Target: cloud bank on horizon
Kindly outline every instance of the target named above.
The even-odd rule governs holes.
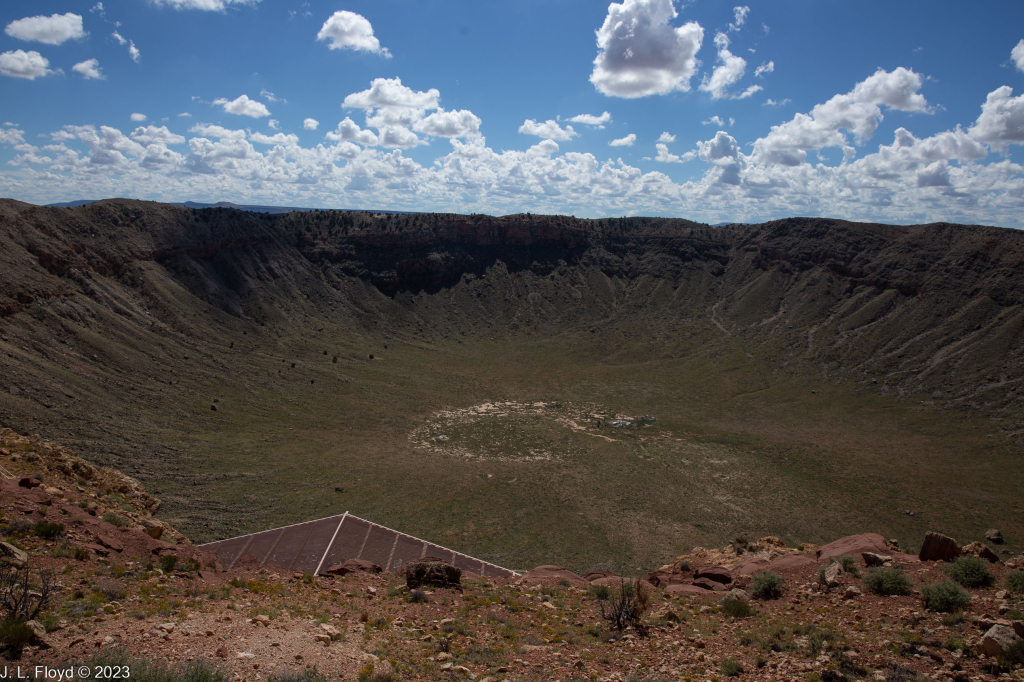
[[[0,7],[0,80],[9,94],[0,104],[0,195],[37,203],[116,196],[150,199],[489,213],[544,212],[589,216],[672,215],[710,222],[763,220],[794,215],[818,215],[887,222],[943,221],[1024,227],[1024,93],[1024,50],[1024,8],[1014,0],[995,0],[967,19],[937,7],[912,31],[906,21],[864,22],[850,28],[853,44],[841,36],[807,37],[809,21],[840,31],[845,19],[824,7],[793,14],[773,3],[725,6],[708,1],[624,0],[590,13],[559,7],[498,6],[453,2],[451,17],[369,1],[343,10],[318,0],[107,0],[82,13],[79,4],[57,0],[38,14],[36,1],[15,0]],[[950,35],[966,48],[950,56]]]

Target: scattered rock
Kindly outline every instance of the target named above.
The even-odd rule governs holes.
[[[383,569],[379,566],[369,561],[358,559],[349,559],[341,564],[333,565],[326,569],[323,573],[331,575],[345,576],[358,571],[376,574],[380,573]]]
[[[405,565],[406,585],[411,590],[426,586],[432,586],[438,588],[450,588],[461,589],[461,569],[441,559],[429,557],[410,562]]]
[[[319,642],[325,645],[325,646],[329,646],[332,640],[330,636],[324,633],[314,633],[314,639]]]
[[[267,615],[261,614],[256,616],[252,620],[254,624],[261,625],[265,627],[269,626],[270,622],[270,619]]]
[[[228,651],[226,647],[222,645],[216,650],[215,655],[221,658],[227,659],[228,655]]]
[[[30,477],[23,477],[19,479],[18,484],[21,487],[32,489],[37,487],[41,485],[41,482],[34,478]]]
[[[1000,530],[992,528],[986,531],[985,536],[986,539],[996,544],[1003,544],[1004,540],[1003,536]]]
[[[953,538],[932,532],[928,532],[925,537],[924,542],[919,553],[919,559],[923,561],[951,561],[960,556],[963,552],[962,548]]]
[[[862,591],[857,587],[852,585],[846,587],[843,595],[844,599],[853,599],[861,595]]]
[[[1001,625],[994,625],[984,635],[978,645],[978,651],[990,657],[1002,657],[1009,649],[1009,648],[1022,639],[1012,628]]]

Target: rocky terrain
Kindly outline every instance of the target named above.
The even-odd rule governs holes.
[[[679,220],[630,218],[590,221],[561,216],[378,215],[320,211],[271,215],[120,200],[47,208],[0,200],[0,424],[66,444],[93,462],[124,471],[164,501],[158,517],[200,543],[347,511],[513,569],[555,562],[582,573],[596,569],[641,574],[673,558],[681,546],[719,546],[738,533],[820,543],[870,526],[912,547],[930,530],[977,538],[999,518],[1011,544],[1023,536],[1020,462],[1024,241],[1017,231],[959,225],[891,226],[813,219],[715,227]],[[484,404],[538,405],[546,412],[527,409],[463,419]]]
[[[365,563],[329,567],[319,577],[243,561],[226,572],[217,557],[196,547],[148,514],[160,505],[135,480],[85,462],[67,449],[7,431],[0,433],[3,508],[0,607],[7,612],[19,585],[8,576],[28,574],[27,590],[47,603],[19,640],[6,620],[0,638],[8,669],[31,677],[40,665],[56,676],[69,667],[127,666],[132,679],[283,680],[582,680],[654,682],[665,680],[988,680],[1024,678],[1024,557],[1003,554],[1001,532],[964,546],[941,534],[925,537],[919,556],[907,554],[876,533],[849,536],[826,544],[789,547],[778,538],[738,539],[722,549],[695,548],[646,576],[620,577],[605,571],[580,576],[557,566],[541,566],[511,579],[485,579],[427,563],[411,580]],[[941,600],[931,591],[952,577],[971,586]],[[640,598],[634,611],[620,608],[623,589]],[[422,584],[440,575],[457,584]]]

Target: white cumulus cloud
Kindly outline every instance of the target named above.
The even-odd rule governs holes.
[[[152,125],[144,127],[137,127],[130,135],[132,139],[144,145],[159,144],[165,145],[176,144],[182,144],[186,141],[185,137],[171,132],[166,126],[157,127]]]
[[[684,163],[693,159],[697,155],[693,150],[682,155],[678,155],[670,153],[666,143],[657,143],[656,146],[658,153],[654,161],[665,163]]]
[[[366,146],[376,146],[378,142],[378,138],[372,131],[360,129],[358,125],[347,117],[339,123],[335,131],[329,132],[325,135],[325,138],[332,141],[345,141],[357,143]]]
[[[982,112],[975,124],[968,131],[971,136],[990,145],[995,151],[1006,153],[1010,144],[1024,144],[1024,95],[1012,97],[1012,87],[1003,86],[989,93],[985,102],[982,106]]]
[[[555,140],[566,141],[570,140],[578,135],[572,127],[567,125],[564,129],[555,121],[550,119],[542,123],[536,121],[531,119],[526,119],[517,131],[522,134],[533,135],[543,138]]]
[[[134,122],[142,122],[147,120],[147,115],[140,113],[132,113],[130,116],[130,120]]]
[[[449,138],[475,136],[479,134],[479,128],[481,124],[481,119],[468,110],[446,111],[440,109],[413,124],[413,130],[432,136]]]
[[[188,132],[193,132],[205,137],[214,137],[219,139],[236,140],[244,140],[247,136],[245,130],[234,130],[215,125],[196,124]]]
[[[599,129],[603,129],[606,123],[610,122],[612,118],[610,113],[606,111],[599,116],[591,114],[581,114],[568,119],[570,122],[575,123],[588,125]]]
[[[128,42],[119,32],[115,30],[111,35],[116,40],[117,40],[120,45],[123,46]]]
[[[303,122],[303,129],[311,131],[318,129],[319,123],[316,119],[310,118],[305,118]]]
[[[129,41],[129,46],[128,48],[130,57],[134,62],[138,63],[141,58],[141,53],[135,45],[133,41]]]
[[[725,125],[725,121],[719,116],[715,115],[709,119],[701,122],[703,126],[704,125],[714,125],[719,127],[723,127]]]
[[[729,49],[730,42],[726,34],[719,32],[716,36],[714,42],[718,50],[718,63],[710,76],[705,75],[700,86],[700,90],[710,93],[713,100],[730,97],[728,88],[740,80],[745,73],[746,61],[742,58],[731,53]],[[752,86],[759,90],[761,86]]]
[[[739,31],[744,24],[750,11],[750,6],[738,6],[734,8],[734,22],[729,24],[729,31]]]
[[[1018,70],[1024,72],[1024,38],[1011,50],[1011,58],[1014,62]]]
[[[437,108],[440,97],[439,90],[432,88],[425,92],[418,92],[402,84],[399,78],[389,79],[379,78],[372,80],[370,89],[348,95],[343,102],[343,107],[368,109],[388,107],[425,110]]]
[[[391,53],[385,48],[381,47],[379,40],[375,37],[371,23],[362,15],[346,10],[339,10],[326,20],[316,38],[322,41],[329,41],[329,49],[348,49],[375,53],[385,57],[391,57]]]
[[[625,0],[621,3],[610,3],[605,21],[596,33],[599,50],[590,79],[599,92],[609,96],[632,98],[690,90],[690,81],[697,68],[697,55],[703,39],[704,29],[695,21],[675,28],[669,23],[678,16],[671,0]]]
[[[280,132],[269,136],[258,132],[249,134],[249,139],[256,143],[270,145],[280,145],[284,146],[291,145],[297,145],[299,140],[298,136],[293,134],[286,134]]]
[[[669,133],[666,131],[662,132],[657,141],[657,142],[662,143],[672,143],[676,141],[676,136]]]
[[[259,118],[270,115],[270,112],[265,105],[258,101],[249,99],[247,95],[243,94],[234,100],[228,100],[225,98],[218,98],[213,101],[213,105],[222,106],[224,111],[232,114],[249,116],[255,118]]]
[[[31,80],[51,73],[48,60],[36,51],[26,51],[20,49],[0,54],[0,74],[7,76]]]
[[[424,91],[416,91],[402,84],[399,78],[389,79],[379,78],[372,81],[369,89],[348,95],[343,102],[343,107],[364,109],[366,116],[366,126],[377,129],[376,142],[368,141],[374,135],[367,130],[358,134],[368,142],[360,143],[398,149],[404,149],[428,143],[416,133],[434,137],[466,138],[479,136],[480,118],[468,110],[445,111],[440,105],[440,92],[434,88]],[[334,134],[338,140],[358,142],[357,136],[358,127],[347,118]]]
[[[73,71],[80,74],[86,79],[95,79],[102,80],[106,78],[102,73],[98,60],[94,58],[75,64],[72,68]]]
[[[48,17],[42,15],[23,18],[12,22],[5,27],[5,33],[10,36],[21,40],[40,42],[51,45],[59,45],[70,39],[79,39],[85,36],[82,16],[70,12],[63,15],[54,14]]]
[[[609,142],[609,146],[631,146],[636,142],[637,136],[632,133],[622,138],[616,139]]]
[[[766,63],[763,63],[755,69],[754,73],[755,77],[762,77],[763,74],[772,73],[775,67],[773,60]]]
[[[773,127],[767,136],[759,139],[754,143],[754,155],[758,162],[795,166],[804,163],[807,151],[831,147],[848,147],[844,130],[852,132],[857,140],[870,139],[883,116],[880,106],[911,112],[928,112],[928,106],[924,96],[917,92],[922,84],[921,75],[900,66],[891,72],[880,70],[855,86],[851,92],[835,96],[826,102],[815,106],[809,114],[797,113],[791,121]]]

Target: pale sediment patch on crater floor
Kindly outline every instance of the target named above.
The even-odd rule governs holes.
[[[483,403],[466,408],[442,410],[431,415],[424,424],[411,432],[409,438],[416,447],[435,453],[481,461],[535,462],[561,460],[582,448],[582,442],[574,436],[580,434],[599,437],[607,441],[618,441],[614,437],[600,433],[600,425],[619,416],[596,405],[550,402],[495,401]]]

